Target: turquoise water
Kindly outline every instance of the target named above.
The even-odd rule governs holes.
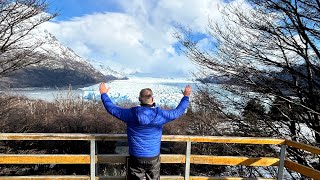
[[[60,99],[63,98],[71,97],[76,98],[82,98],[83,94],[83,91],[79,89],[73,90],[65,89],[61,89],[35,88],[29,88],[25,89],[13,89],[5,91],[2,92],[17,96],[21,96],[26,97],[31,99],[48,101],[49,102],[53,102],[55,99],[60,98]]]

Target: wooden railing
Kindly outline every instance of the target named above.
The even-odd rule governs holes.
[[[293,171],[300,173],[305,176],[316,179],[320,179],[320,171],[299,164],[286,159],[286,147],[288,146],[307,151],[317,155],[320,155],[320,148],[288,140],[282,139],[263,138],[243,137],[205,136],[163,135],[162,141],[185,142],[186,146],[185,154],[161,154],[161,163],[180,163],[185,164],[185,172],[184,176],[161,176],[161,179],[171,180],[178,179],[203,180],[210,180],[223,179],[227,180],[254,179],[264,179],[262,178],[221,177],[212,177],[190,176],[190,164],[230,165],[261,166],[278,166],[278,180],[283,179],[283,171],[284,167]],[[32,179],[41,180],[53,179],[66,180],[85,180],[124,179],[126,177],[96,176],[96,164],[117,163],[126,163],[126,155],[112,154],[96,154],[96,141],[111,141],[126,140],[126,135],[120,134],[67,134],[45,133],[0,133],[0,140],[56,140],[60,141],[67,140],[90,141],[90,154],[71,155],[69,154],[0,154],[0,164],[4,165],[13,164],[90,164],[90,176],[83,175],[31,176],[0,176],[0,180],[28,180]],[[278,157],[250,157],[228,156],[197,155],[191,154],[191,145],[198,142],[211,143],[244,144],[267,145],[279,145],[281,149]]]

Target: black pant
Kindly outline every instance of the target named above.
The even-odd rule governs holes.
[[[151,158],[141,158],[130,156],[128,160],[128,164],[127,179],[130,180],[144,180],[142,179],[151,180],[160,180],[160,157],[159,155]]]

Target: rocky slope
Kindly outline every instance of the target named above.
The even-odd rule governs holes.
[[[38,38],[42,38],[46,43],[41,46],[38,51],[46,54],[47,58],[40,63],[21,70],[15,72],[9,76],[3,79],[2,86],[19,88],[30,87],[62,87],[71,85],[74,86],[78,86],[92,84],[97,83],[103,81],[118,79],[125,79],[125,76],[119,76],[119,73],[113,71],[107,67],[103,67],[104,71],[98,70],[90,63],[78,55],[69,48],[64,46],[52,35],[46,31],[42,31],[37,34]]]

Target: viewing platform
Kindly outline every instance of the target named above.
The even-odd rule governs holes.
[[[283,179],[284,168],[294,171],[308,177],[315,179],[320,179],[320,171],[297,163],[289,160],[286,156],[286,148],[290,147],[305,151],[316,155],[320,155],[320,148],[284,139],[266,138],[244,137],[207,136],[206,136],[169,135],[162,135],[162,141],[186,143],[185,154],[161,154],[161,164],[169,163],[184,164],[184,175],[174,175],[170,176],[166,175],[161,176],[161,180],[230,180],[255,179],[266,179],[255,177],[251,178],[237,177],[216,177],[190,176],[190,164],[222,165],[231,166],[236,166],[240,165],[249,166],[260,166],[264,167],[271,166],[278,167],[277,178],[279,180]],[[112,164],[116,163],[125,164],[128,155],[114,154],[98,154],[96,141],[124,141],[128,138],[123,134],[72,134],[50,133],[0,133],[0,141],[6,141],[10,140],[15,141],[19,140],[28,141],[48,140],[61,141],[71,140],[80,141],[90,141],[90,154],[0,154],[0,165],[7,165],[30,164],[85,164],[90,165],[90,175],[55,175],[49,176],[45,175],[29,176],[0,176],[0,180],[47,180],[51,179],[60,180],[124,180],[125,176],[97,176],[97,164]],[[197,155],[191,153],[191,148],[193,143],[214,143],[237,144],[260,145],[275,145],[279,147],[278,157],[253,157],[231,156]]]

